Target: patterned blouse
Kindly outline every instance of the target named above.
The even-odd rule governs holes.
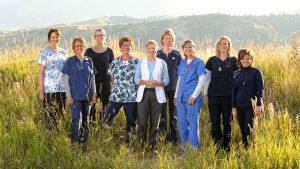
[[[132,58],[128,61],[122,61],[121,57],[117,57],[119,58],[114,59],[109,68],[108,73],[111,75],[115,78],[114,84],[112,87],[112,92],[110,98],[111,101],[116,102],[122,103],[131,102],[136,102],[137,91],[138,87],[134,82],[134,78],[136,70],[136,67],[138,63],[138,59],[135,57],[130,57]]]
[[[64,83],[63,76],[64,78],[64,76],[61,71],[67,58],[67,54],[65,50],[59,47],[57,51],[52,51],[49,47],[45,47],[40,53],[38,63],[44,65],[45,67],[44,91],[46,93],[65,92]]]

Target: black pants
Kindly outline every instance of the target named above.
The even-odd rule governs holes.
[[[162,112],[159,127],[159,131],[161,134],[165,134],[167,130],[167,106],[169,110],[169,125],[167,135],[167,139],[168,141],[172,141],[175,145],[178,141],[178,137],[177,118],[177,113],[176,109],[174,105],[174,99],[175,91],[166,91],[165,94],[166,94],[167,102],[163,104]]]
[[[109,103],[105,109],[104,113],[108,115],[108,116],[105,121],[108,125],[112,125],[117,115],[119,114],[121,107],[123,107],[125,113],[126,119],[126,143],[129,143],[129,134],[133,132],[135,132],[136,125],[137,111],[137,103],[135,102],[129,102],[125,103],[109,101]]]
[[[138,125],[139,135],[142,145],[147,140],[147,136],[148,120],[150,115],[150,128],[149,139],[149,143],[151,147],[155,147],[156,145],[158,132],[159,126],[160,117],[162,109],[162,103],[158,103],[156,96],[155,89],[147,89],[147,87],[144,91],[143,97],[142,101],[138,103]]]
[[[243,143],[246,148],[248,147],[248,139],[250,135],[250,131],[253,127],[254,119],[254,112],[253,108],[237,108],[237,115],[238,121],[241,131]]]
[[[223,96],[218,97],[218,96],[215,97],[209,96],[209,102],[208,104],[211,122],[212,123],[211,130],[212,137],[216,145],[221,146],[221,148],[223,148],[228,151],[230,150],[230,145],[229,145],[231,137],[231,126],[232,116],[231,112],[232,108],[232,99],[231,97]],[[222,117],[223,131],[222,133],[221,126],[221,115]]]
[[[102,105],[102,109],[99,113],[99,119],[102,119],[103,116],[108,116],[105,114],[103,114],[103,111],[106,106],[107,105],[109,101],[109,97],[111,93],[111,86],[110,81],[96,81],[96,85],[97,99],[100,98]],[[90,121],[96,121],[96,107],[95,109],[96,104],[93,104],[90,111]]]
[[[53,131],[59,131],[58,126],[58,121],[64,117],[63,111],[65,110],[66,106],[65,99],[66,101],[66,93],[64,92],[58,92],[56,93],[44,93],[45,97],[44,105],[45,111],[45,127],[50,130]]]

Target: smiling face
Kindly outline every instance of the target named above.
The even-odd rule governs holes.
[[[225,39],[222,39],[218,44],[218,49],[220,53],[228,53],[229,46],[229,42]]]
[[[242,59],[241,58],[240,62],[243,68],[251,67],[252,66],[253,58],[249,55],[244,55]]]
[[[49,39],[49,43],[54,46],[57,45],[60,39],[60,36],[58,35],[54,32],[52,32],[50,38]]]
[[[146,48],[147,54],[148,56],[152,56],[153,57],[154,56],[155,58],[157,50],[157,46],[155,44],[151,43],[152,44],[148,44]]]
[[[74,48],[74,52],[76,56],[83,56],[85,47],[82,42],[78,41],[75,41]]]
[[[99,30],[95,32],[94,37],[95,40],[97,44],[104,43],[106,39],[106,33],[103,31]]]
[[[184,55],[189,58],[194,57],[195,53],[195,46],[190,43],[188,43],[184,45],[183,48]]]
[[[121,51],[123,55],[130,55],[132,47],[130,42],[126,41],[124,41],[124,42],[121,46]]]
[[[163,46],[170,47],[174,46],[173,45],[173,37],[169,35],[165,35],[162,41],[163,42]]]

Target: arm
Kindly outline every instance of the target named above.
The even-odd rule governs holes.
[[[70,87],[69,78],[70,78],[69,75],[65,74],[64,75],[64,81],[66,93],[67,99],[67,105],[72,106],[73,104],[73,99],[71,95]]]
[[[39,97],[42,102],[45,100],[44,95],[44,87],[45,71],[45,66],[41,64],[39,64]]]
[[[263,80],[262,73],[258,70],[256,74],[256,83],[257,95],[256,93],[257,101],[256,109],[255,111],[257,116],[260,113],[261,109],[262,100],[264,93],[264,84]]]
[[[177,97],[177,96],[179,88],[180,80],[180,76],[178,76],[177,85],[176,83],[176,88],[174,96],[174,103],[175,107],[176,105],[177,99],[176,101]]]
[[[204,95],[207,96],[208,90],[209,85],[211,81],[211,71],[207,69],[206,70],[206,74],[205,78],[204,82],[205,80],[204,85]]]
[[[92,74],[91,81],[92,79],[92,83],[93,95],[91,103],[94,104],[96,103],[97,97],[96,89],[95,78],[95,74]]]
[[[198,83],[191,97],[193,97],[195,99],[198,97],[201,91],[202,86],[203,87],[205,80],[205,75],[204,74],[200,76],[198,82]]]
[[[166,86],[169,82],[169,78],[167,66],[165,61],[163,61],[163,65],[162,76],[162,80],[161,82],[155,81],[156,82],[152,85],[155,86],[162,86],[162,87]]]

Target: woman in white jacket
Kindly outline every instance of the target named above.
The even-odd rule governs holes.
[[[153,40],[149,40],[146,45],[147,57],[141,60],[137,66],[135,77],[135,83],[139,85],[137,96],[138,108],[138,119],[137,117],[139,135],[140,139],[143,145],[147,137],[147,126],[149,115],[150,117],[150,128],[149,143],[151,151],[156,154],[158,153],[156,146],[157,137],[159,126],[160,116],[162,111],[162,107],[166,100],[164,88],[169,82],[168,72],[166,63],[162,59],[156,58],[157,47],[157,42]]]

